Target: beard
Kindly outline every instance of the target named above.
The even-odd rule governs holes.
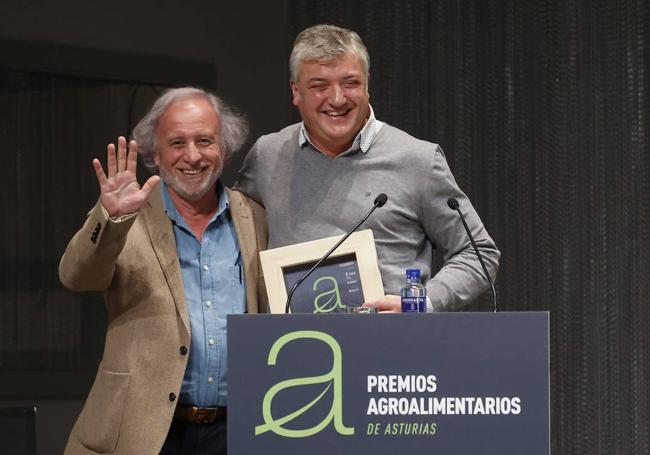
[[[196,178],[189,182],[184,181],[172,172],[162,166],[159,167],[159,172],[161,179],[181,197],[187,201],[195,201],[201,199],[209,191],[214,188],[216,182],[222,173],[223,165],[223,161],[221,161],[202,173],[201,179]]]

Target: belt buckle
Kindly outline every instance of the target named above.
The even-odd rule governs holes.
[[[193,407],[195,411],[195,422],[200,424],[205,423],[211,423],[215,421],[217,412],[217,408],[203,408]]]

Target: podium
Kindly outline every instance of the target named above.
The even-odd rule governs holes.
[[[329,455],[334,453],[391,455],[424,454],[550,454],[549,415],[549,313],[543,312],[461,313],[426,314],[228,315],[228,454],[247,455],[251,453]]]

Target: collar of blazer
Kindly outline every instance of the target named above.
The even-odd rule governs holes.
[[[160,183],[152,192],[146,204],[141,210],[145,226],[155,253],[173,297],[178,312],[188,333],[190,333],[189,317],[184,292],[183,280],[177,253],[175,239],[171,221],[164,210]]]
[[[256,290],[258,275],[258,249],[257,234],[251,209],[247,202],[246,197],[238,191],[234,191],[226,188],[231,216],[234,224],[238,239],[244,270],[244,274],[246,281],[247,310],[249,314],[258,313],[258,306]]]

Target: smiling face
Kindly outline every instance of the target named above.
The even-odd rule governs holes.
[[[159,168],[160,176],[174,194],[189,202],[197,201],[215,190],[215,184],[223,169],[224,154],[221,150],[220,141],[220,120],[214,109],[208,100],[200,96],[195,96],[173,102],[159,119],[156,131],[157,143],[155,161]]]
[[[297,81],[290,81],[293,95],[293,103],[299,111],[312,143],[321,151],[331,156],[336,156],[349,148],[357,134],[363,127],[369,115],[368,81],[359,58],[355,54],[347,53],[328,63],[316,61],[303,61],[300,65]]]

